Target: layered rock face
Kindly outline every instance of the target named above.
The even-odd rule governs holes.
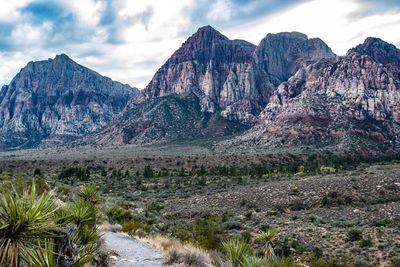
[[[250,141],[269,146],[315,145],[320,147],[332,145],[339,149],[352,149],[369,148],[373,149],[395,147],[399,146],[400,136],[400,71],[394,62],[398,62],[397,52],[393,53],[392,46],[380,40],[368,38],[364,44],[350,50],[346,56],[332,59],[324,59],[301,69],[286,82],[281,83],[260,116],[260,124],[238,139],[242,141]],[[370,43],[372,39],[374,43],[372,48]]]
[[[318,60],[324,58],[333,58],[336,56],[328,46],[319,38],[312,38],[310,39],[304,34],[296,32],[283,32],[276,34],[269,34],[260,42],[255,51],[256,64],[267,73],[274,85],[276,86],[290,77],[299,69],[317,61]]]
[[[364,55],[369,55],[372,59],[385,65],[389,67],[395,67],[400,68],[400,50],[393,45],[386,42],[378,38],[368,37],[364,42],[364,43],[359,45],[354,48],[350,49],[349,52],[355,52]]]
[[[168,60],[157,72],[149,84],[145,89],[143,94],[146,99],[173,94],[178,94],[182,95],[192,93],[198,96],[200,100],[200,105],[203,112],[214,112],[225,110],[225,116],[234,118],[244,122],[248,122],[252,120],[254,115],[251,108],[255,108],[260,112],[265,97],[263,97],[263,89],[257,83],[257,79],[253,70],[253,53],[256,47],[248,42],[239,40],[230,40],[209,26],[201,28],[184,43]],[[233,109],[231,113],[228,108],[238,102],[243,102],[252,103],[250,108],[246,107],[237,112]]]
[[[123,114],[123,120],[116,121],[110,128],[99,133],[93,139],[102,144],[149,143],[172,140],[191,139],[199,137],[207,137],[231,135],[256,123],[259,114],[264,108],[276,88],[269,78],[283,79],[302,66],[325,57],[330,58],[335,56],[327,46],[318,39],[309,39],[304,34],[296,33],[289,33],[269,34],[257,47],[247,42],[238,40],[230,40],[211,27],[207,26],[201,28],[186,41],[157,72],[147,87],[142,91],[140,96],[129,103]],[[278,65],[280,69],[289,68],[284,74],[278,74]]]
[[[143,98],[150,98],[172,94],[185,94],[192,92],[200,98],[201,110],[205,112],[220,112],[222,116],[230,120],[234,120],[247,124],[254,123],[258,114],[265,106],[276,85],[285,80],[301,67],[323,58],[335,57],[329,47],[319,39],[309,39],[306,35],[299,33],[288,33],[268,34],[257,47],[245,41],[237,40],[230,40],[209,26],[201,28],[184,43],[158,71],[144,91]]]
[[[67,56],[63,54],[45,61],[31,62],[18,73],[9,85],[3,86],[0,92],[0,142],[3,149],[8,148],[34,147],[40,145],[59,143],[80,137],[106,126],[126,105],[129,99],[138,95],[138,90],[114,81],[76,63]]]

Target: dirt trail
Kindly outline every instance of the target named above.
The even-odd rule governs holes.
[[[160,252],[149,245],[143,242],[118,233],[110,232],[105,232],[103,235],[104,244],[106,248],[116,253],[116,255],[110,257],[112,258],[110,266],[123,267],[164,267],[169,266],[162,263],[162,256]]]

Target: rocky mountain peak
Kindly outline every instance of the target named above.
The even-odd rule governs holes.
[[[207,62],[212,59],[232,61],[245,61],[251,59],[251,54],[255,47],[253,44],[239,40],[230,40],[219,32],[210,26],[205,26],[198,29],[197,32],[187,39],[182,45],[171,57],[167,62],[167,64],[175,64],[191,60],[195,60],[201,62]]]
[[[3,86],[0,95],[0,148],[33,147],[46,143],[60,143],[80,137],[107,125],[126,105],[129,99],[135,97],[138,93],[137,89],[114,81],[76,63],[65,54],[61,54],[52,59],[28,63],[12,80],[9,85]]]
[[[276,86],[285,81],[299,69],[308,65],[322,58],[332,58],[336,56],[329,47],[320,38],[313,38],[309,39],[305,34],[297,32],[282,32],[275,34],[268,34],[259,44],[255,51],[256,58],[259,65],[271,76],[271,80]]]
[[[181,47],[177,50],[157,72],[150,83],[143,91],[141,98],[146,99],[174,94],[185,95],[192,93],[196,95],[201,102],[200,105],[203,112],[215,112],[223,110],[228,106],[238,101],[254,98],[256,102],[260,102],[262,97],[255,87],[255,79],[251,70],[254,59],[253,54],[256,47],[252,44],[241,40],[230,40],[210,26],[206,26],[201,28],[184,42]],[[248,118],[250,114],[245,111],[239,116]],[[260,87],[259,90],[265,89]]]
[[[72,62],[72,59],[67,55],[63,53],[60,54],[55,56],[54,60],[57,61],[67,61],[71,60]]]
[[[260,124],[238,139],[242,141],[249,141],[270,147],[275,146],[287,146],[308,145],[316,147],[332,147],[338,151],[357,150],[363,153],[386,151],[400,147],[400,108],[398,104],[400,100],[400,78],[398,69],[391,67],[395,62],[397,51],[393,46],[377,38],[369,38],[362,44],[350,50],[347,56],[322,59],[301,69],[286,81],[280,84],[264,110],[259,116]]]
[[[293,39],[308,40],[308,36],[305,34],[300,32],[296,32],[292,31],[294,32],[282,32],[275,34],[271,34],[271,33],[267,35],[267,37],[272,38],[277,37],[281,37],[287,39]]]
[[[353,53],[357,53],[363,55],[368,55],[376,61],[385,65],[394,66],[398,68],[400,67],[400,50],[393,45],[382,40],[378,38],[372,37],[367,37],[363,43],[349,50],[347,54]]]

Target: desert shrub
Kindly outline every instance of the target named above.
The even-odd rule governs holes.
[[[243,229],[243,225],[240,222],[236,221],[230,221],[226,222],[226,225],[227,229],[232,230],[241,230]]]
[[[331,259],[325,260],[320,257],[312,257],[310,261],[310,267],[333,267],[334,265],[333,259]]]
[[[212,217],[205,216],[204,218],[197,218],[192,224],[191,228],[195,243],[200,247],[209,250],[217,250],[221,248],[221,240],[225,237],[225,232],[220,223],[215,221],[214,221]]]
[[[245,240],[234,238],[235,239],[230,239],[225,242],[223,242],[223,247],[226,254],[233,266],[240,266],[245,259],[246,257],[251,256],[253,255],[253,251],[249,245]]]
[[[85,169],[80,167],[71,167],[69,168],[63,168],[58,176],[59,179],[62,180],[67,180],[70,178],[75,178],[81,181],[88,181],[90,176],[90,172],[89,169]]]
[[[295,202],[289,205],[290,210],[295,211],[305,210],[308,207],[305,204],[299,201],[295,201]]]
[[[367,237],[362,239],[360,242],[360,246],[363,247],[371,247],[373,244],[371,236],[367,236]]]
[[[268,229],[268,230],[260,232],[257,236],[257,240],[263,243],[264,247],[264,254],[267,259],[271,259],[275,261],[276,261],[277,258],[275,253],[274,248],[273,248],[276,242],[278,237],[278,233],[273,229]]]
[[[251,240],[251,235],[250,231],[246,230],[244,232],[243,230],[240,234],[240,238],[246,241],[246,242],[250,242]]]
[[[391,259],[391,267],[400,267],[400,257],[395,257]]]
[[[154,172],[150,165],[146,165],[148,166],[145,166],[143,174],[144,179],[145,178],[153,178],[154,176]]]
[[[137,220],[130,220],[122,225],[122,231],[131,235],[135,234],[138,229],[140,229],[141,225],[139,221]]]
[[[362,239],[362,231],[359,230],[354,228],[354,229],[349,230],[347,233],[347,235],[346,240],[351,242],[358,241]]]
[[[248,257],[244,257],[244,258],[241,262],[241,266],[244,267],[261,267],[266,266],[266,260],[263,259],[255,256],[246,256]]]
[[[378,220],[376,220],[373,224],[373,226],[380,227],[387,227],[392,225],[393,223],[394,222],[390,219],[386,218]]]
[[[302,164],[301,166],[299,166],[296,173],[295,174],[296,176],[300,176],[304,174],[305,172],[305,168]]]
[[[278,260],[280,261],[268,261],[266,266],[271,267],[298,267],[303,266],[298,264],[297,264],[293,258],[294,257],[282,257]]]
[[[149,211],[155,211],[160,212],[163,208],[164,207],[160,205],[160,204],[156,202],[152,202],[146,205],[146,209],[144,210]]]
[[[320,168],[320,172],[324,174],[329,173],[334,173],[336,172],[336,168],[332,167],[333,166],[328,166],[322,165]]]
[[[57,187],[57,192],[59,192],[65,196],[67,196],[70,192],[70,187],[66,185],[61,185]]]
[[[110,223],[118,223],[122,224],[125,223],[134,218],[133,214],[131,211],[115,206],[114,206],[106,209],[106,216],[107,216]]]
[[[296,238],[284,238],[283,240],[279,240],[276,242],[276,246],[275,248],[278,255],[287,257],[293,255],[293,253],[300,254],[304,252],[305,248],[303,244],[299,242]]]
[[[169,264],[176,264],[179,266],[189,266],[206,267],[211,266],[211,259],[207,253],[199,249],[189,246],[176,245],[172,247],[168,250],[164,259],[164,263]]]
[[[33,172],[33,176],[42,176],[42,173],[40,169],[39,168],[35,168]]]

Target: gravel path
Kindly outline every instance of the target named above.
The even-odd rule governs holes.
[[[134,239],[128,237],[121,234],[110,232],[105,232],[102,237],[106,248],[116,253],[116,255],[111,256],[111,262],[110,266],[123,267],[167,267],[162,262],[162,256],[160,252],[149,245],[141,241]]]

